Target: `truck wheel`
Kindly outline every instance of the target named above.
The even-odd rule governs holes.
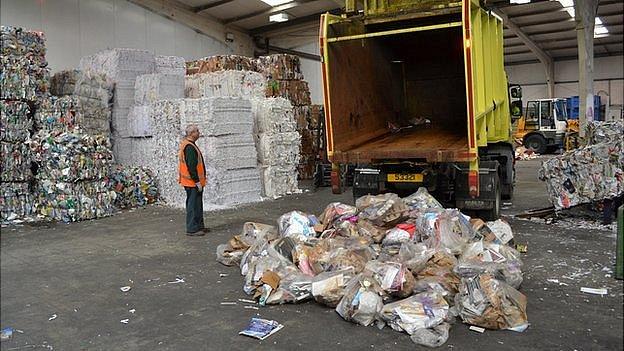
[[[482,218],[487,221],[493,221],[499,219],[500,215],[501,203],[502,202],[501,198],[502,198],[500,182],[500,179],[497,175],[497,179],[495,189],[495,200],[494,205],[492,209],[484,210],[479,213]]]
[[[538,134],[532,134],[528,136],[527,136],[524,141],[524,146],[528,148],[528,149],[532,149],[535,152],[540,154],[544,154],[546,151],[547,146],[547,142],[545,138],[542,136]]]

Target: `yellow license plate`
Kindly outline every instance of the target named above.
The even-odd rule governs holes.
[[[421,174],[387,174],[387,181],[390,182],[423,182],[423,175]]]

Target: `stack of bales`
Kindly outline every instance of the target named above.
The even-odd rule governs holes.
[[[33,114],[39,99],[48,95],[49,83],[49,69],[47,68],[45,38],[41,32],[27,31],[16,27],[0,26],[0,46],[1,50],[0,61],[1,68],[0,83],[0,156],[2,161],[0,175],[0,197],[1,217],[2,221],[24,218],[33,214],[34,206],[30,183],[34,179],[31,170],[32,154],[28,145],[33,129]]]

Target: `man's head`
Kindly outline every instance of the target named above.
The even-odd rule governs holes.
[[[195,141],[199,138],[200,135],[198,126],[194,124],[193,124],[186,126],[186,132],[185,130],[186,136],[186,138],[194,142]]]

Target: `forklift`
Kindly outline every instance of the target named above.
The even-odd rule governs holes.
[[[522,117],[517,120],[514,136],[514,139],[520,140],[525,147],[532,150],[537,153],[542,154],[546,153],[549,147],[554,147],[558,149],[562,149],[569,135],[573,131],[569,122],[566,107],[566,99],[560,98],[552,98],[550,99],[541,99],[528,101]]]

